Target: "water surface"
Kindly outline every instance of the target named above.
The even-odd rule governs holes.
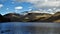
[[[0,23],[0,34],[60,34],[60,24],[58,23],[29,23],[31,22],[27,23],[17,22],[10,22],[6,23]]]

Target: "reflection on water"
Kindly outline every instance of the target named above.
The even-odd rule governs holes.
[[[1,23],[0,26],[1,24],[0,29],[0,34],[60,34],[60,28],[59,24],[55,23]]]

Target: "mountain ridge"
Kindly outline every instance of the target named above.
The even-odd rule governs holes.
[[[26,15],[22,15],[15,13],[9,13],[5,15],[2,16],[0,13],[0,22],[60,22],[60,12],[57,12],[54,14],[42,13],[27,13]],[[6,20],[5,21],[5,19],[6,19]]]

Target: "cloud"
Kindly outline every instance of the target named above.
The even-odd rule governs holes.
[[[6,8],[7,11],[9,8]]]
[[[14,8],[17,10],[23,9],[23,7],[22,6],[18,6]]]
[[[34,6],[39,8],[44,7],[60,7],[60,0],[16,0],[14,1],[21,2],[28,2],[34,4]]]
[[[32,11],[32,9],[27,10],[30,11]]]
[[[60,12],[60,9],[56,9],[56,13],[57,11]]]
[[[49,11],[50,11],[50,12],[54,10],[50,9],[46,10]]]
[[[0,4],[0,8],[4,7],[3,6],[3,4]]]

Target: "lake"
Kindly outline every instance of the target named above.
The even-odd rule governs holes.
[[[27,23],[17,22],[10,22],[6,23],[0,23],[0,34],[60,34],[60,24],[58,23],[29,23],[31,22]]]

